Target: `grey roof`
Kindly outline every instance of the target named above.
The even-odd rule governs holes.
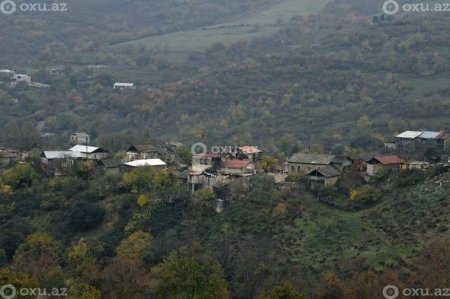
[[[41,155],[41,157],[48,159],[56,159],[75,158],[82,158],[85,156],[84,155],[78,152],[66,151],[44,151]]]
[[[422,131],[405,131],[400,134],[396,135],[396,138],[409,139],[414,139],[421,135],[422,133]]]
[[[104,164],[102,165],[106,168],[117,168],[121,166],[123,162],[119,159],[115,159],[111,158],[112,159],[103,159],[99,161],[99,164]]]
[[[424,139],[436,139],[440,134],[441,136],[441,132],[428,131],[424,131],[419,137],[419,138]]]
[[[71,135],[74,135],[72,136],[83,137],[89,137],[89,134],[82,132],[77,132]]]
[[[144,153],[154,153],[159,151],[159,148],[156,147],[152,145],[140,144],[132,144],[134,145],[130,145],[126,151],[128,152],[132,152],[136,150],[137,152]]]
[[[297,153],[290,157],[288,161],[292,163],[316,164],[327,165],[331,164],[331,163],[335,157],[334,155],[313,154],[309,154]]]
[[[326,166],[324,167],[320,167],[309,172],[307,175],[311,175],[312,173],[317,172],[321,174],[323,176],[327,178],[329,178],[339,176],[342,174],[332,166]]]
[[[92,154],[90,153],[101,152],[107,152],[107,151],[99,147],[90,146],[84,145],[76,145],[70,149],[68,150],[74,152],[87,153]]]

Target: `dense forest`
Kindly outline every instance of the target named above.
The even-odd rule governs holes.
[[[43,90],[22,86],[2,88],[0,106],[4,113],[0,115],[4,140],[14,145],[18,143],[7,136],[21,139],[21,135],[9,133],[18,130],[32,134],[28,128],[41,124],[37,136],[43,131],[64,135],[76,130],[88,131],[96,137],[114,134],[133,134],[142,135],[149,129],[153,137],[178,140],[192,144],[200,140],[207,142],[260,144],[274,152],[289,154],[286,144],[305,146],[313,140],[329,149],[336,143],[351,144],[363,144],[365,148],[390,140],[395,133],[407,129],[423,128],[441,130],[449,127],[449,61],[447,32],[448,18],[437,15],[432,18],[406,17],[390,19],[363,16],[357,11],[346,15],[326,13],[326,9],[320,20],[320,29],[315,29],[315,17],[297,17],[288,22],[281,31],[272,36],[231,45],[215,44],[205,53],[192,54],[188,61],[180,63],[153,59],[150,53],[146,59],[138,54],[133,69],[134,77],[128,78],[119,72],[67,66],[64,77],[52,77],[49,73],[50,64],[31,73],[34,81],[50,84],[52,88]],[[128,80],[140,84],[138,90],[120,93],[113,92],[111,87],[114,81]],[[21,145],[30,148],[40,142],[34,138],[26,138],[31,142]],[[311,47],[317,33],[320,37],[320,47]],[[338,2],[331,5],[327,10],[340,12]]]
[[[450,175],[438,167],[428,172],[393,172],[380,179],[371,192],[363,191],[368,186],[352,175],[343,179],[339,186],[320,190],[321,203],[315,195],[296,187],[281,190],[269,177],[262,175],[252,178],[250,189],[241,200],[231,202],[222,214],[216,214],[214,198],[203,192],[192,196],[180,183],[172,172],[162,173],[150,168],[141,168],[122,174],[103,173],[87,162],[79,165],[69,177],[45,178],[35,170],[32,164],[18,165],[2,172],[0,183],[1,208],[0,247],[0,284],[10,283],[18,287],[68,288],[70,298],[229,298],[340,298],[371,299],[387,285],[439,288],[448,281],[449,247],[448,230],[448,194],[450,190]],[[436,189],[436,181],[443,182]],[[350,198],[347,190],[354,190]]]

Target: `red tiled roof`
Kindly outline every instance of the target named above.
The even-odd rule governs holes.
[[[243,168],[247,167],[250,162],[247,160],[224,160],[222,164],[224,168]]]
[[[372,158],[374,159],[380,163],[384,165],[390,165],[403,164],[406,162],[397,156],[393,155],[388,155],[386,156],[379,156]]]
[[[246,154],[251,154],[260,153],[261,151],[258,147],[252,146],[246,146],[242,147],[237,148],[242,152]]]

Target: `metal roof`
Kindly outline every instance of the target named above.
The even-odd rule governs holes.
[[[320,167],[309,172],[307,175],[310,176],[315,173],[319,173],[320,174],[324,177],[329,178],[334,177],[342,175],[341,174],[338,170],[331,166],[326,166],[324,167]]]
[[[237,148],[242,152],[246,154],[252,154],[259,153],[263,152],[257,147],[255,146],[245,146]]]
[[[99,147],[96,147],[84,145],[76,145],[70,149],[68,150],[73,152],[88,153],[92,153],[100,149]]]
[[[118,82],[113,85],[115,86],[130,87],[132,87],[136,84],[132,83],[124,83]]]
[[[419,137],[419,138],[424,139],[436,139],[440,134],[441,136],[441,132],[427,131],[423,131],[423,132]]]
[[[391,155],[388,155],[384,156],[379,156],[375,157],[369,161],[369,163],[373,164],[373,161],[376,161],[382,164],[383,165],[392,165],[405,164],[405,161],[398,157],[399,156]]]
[[[85,157],[84,155],[79,152],[67,151],[44,151],[41,156],[42,157],[48,159],[56,159],[75,158],[81,158]]]
[[[124,163],[124,165],[132,167],[154,166],[166,166],[166,163],[159,159],[146,159],[142,160],[136,160],[126,163]]]
[[[331,164],[331,163],[336,156],[332,155],[314,154],[309,154],[297,153],[290,157],[288,161],[292,163],[316,164],[327,165]]]
[[[245,168],[248,166],[250,162],[247,160],[224,160],[222,166],[224,167],[222,168],[227,168],[238,169]]]
[[[396,138],[409,139],[414,139],[420,136],[423,132],[424,131],[406,131],[402,133],[397,135]]]

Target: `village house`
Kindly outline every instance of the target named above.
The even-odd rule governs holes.
[[[140,159],[140,160],[161,158],[160,149],[151,145],[147,144],[137,144],[135,145],[131,145],[126,149],[127,161],[131,161]]]
[[[73,168],[77,160],[85,159],[85,156],[79,152],[65,151],[44,151],[40,156],[40,167],[42,171],[48,174],[52,174],[56,176],[67,175]]]
[[[73,144],[90,144],[90,135],[86,133],[82,132],[77,132],[71,135],[70,134],[69,142]]]
[[[403,165],[407,164],[402,159],[395,155],[386,155],[384,156],[378,156],[374,157],[368,161],[367,162],[367,174],[371,175],[372,176],[380,172],[390,169],[400,169]]]
[[[426,170],[430,168],[431,167],[431,163],[430,162],[414,161],[413,162],[409,162],[405,165],[405,169],[414,170]]]
[[[315,154],[297,153],[288,158],[288,173],[308,173],[311,171],[320,167],[331,166],[335,168],[341,172],[352,165],[352,161],[349,157],[345,156],[340,156],[320,154]]]
[[[4,166],[9,166],[20,159],[20,154],[19,150],[17,150],[9,148],[0,148],[0,166],[6,167]]]
[[[136,87],[134,83],[125,83],[117,82],[113,85],[113,89],[116,90],[122,90],[131,89],[135,89]]]
[[[255,165],[248,160],[241,160],[235,159],[233,160],[223,160],[220,172],[224,174],[242,175],[245,174],[254,174],[255,170]]]
[[[144,159],[142,160],[136,160],[129,162],[123,164],[124,168],[125,171],[129,171],[134,169],[138,167],[143,167],[150,166],[155,168],[159,170],[165,170],[167,167],[166,163],[160,159]]]
[[[214,188],[219,186],[224,185],[229,181],[229,177],[225,176],[220,173],[204,171],[190,171],[187,177],[187,181],[189,190],[193,193],[195,191],[205,188],[210,187]]]
[[[26,74],[15,74],[11,79],[11,85],[14,86],[21,82],[25,82],[27,85],[31,85],[31,76],[30,76]]]
[[[255,163],[261,159],[262,155],[262,150],[255,146],[243,146],[245,147],[240,147],[237,149],[238,157],[247,159],[253,163]]]
[[[121,167],[123,164],[122,160],[118,159],[111,158],[108,158],[104,159],[98,160],[97,165],[100,169],[103,169],[106,174],[118,174],[120,171]]]
[[[59,68],[53,68],[50,70],[50,74],[53,76],[58,77],[65,75],[63,74],[65,73],[63,68],[61,67],[57,67]]]
[[[341,174],[338,170],[331,166],[323,166],[325,167],[320,167],[313,170],[307,173],[306,174],[307,185],[307,189],[311,190],[315,190],[320,189],[324,187],[330,186],[334,186],[337,182],[341,175]]]
[[[405,131],[395,136],[395,142],[397,150],[403,150],[411,146],[416,145],[422,143],[426,143],[430,144],[435,145],[443,149],[447,149],[450,148],[450,135],[443,131],[438,132],[432,131]]]
[[[108,156],[109,152],[99,147],[90,146],[86,145],[76,145],[70,149],[68,150],[72,152],[77,152],[82,154],[87,158],[85,159],[94,160],[98,160],[106,158]]]
[[[219,171],[222,165],[222,159],[220,155],[218,154],[202,154],[198,155],[193,155],[192,160],[192,170],[195,171],[203,171],[209,169],[213,170],[214,171]]]

